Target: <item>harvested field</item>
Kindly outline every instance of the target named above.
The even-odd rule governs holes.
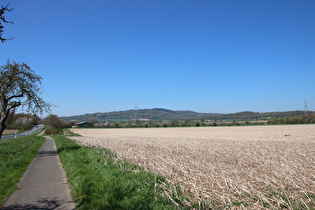
[[[17,130],[4,130],[3,134],[8,134],[17,133],[19,131]]]
[[[121,157],[131,162],[137,163],[146,170],[163,175],[170,183],[181,186],[184,192],[192,195],[190,203],[200,202],[204,207],[229,208],[237,207],[258,208],[302,208],[315,207],[315,125],[281,125],[277,126],[220,127],[162,128],[120,129],[75,129],[75,133],[82,135],[82,137],[71,137],[86,145],[105,147],[114,151]]]

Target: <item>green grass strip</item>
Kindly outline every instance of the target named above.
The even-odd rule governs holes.
[[[62,136],[56,136],[54,137],[60,158],[67,175],[68,181],[71,185],[72,191],[72,195],[76,202],[78,209],[175,209],[174,205],[163,195],[163,189],[157,184],[161,181],[164,181],[163,177],[150,173],[146,172],[134,164],[130,164],[116,157],[116,154],[106,149],[85,147],[77,144],[77,143]]]
[[[70,136],[80,136],[82,135],[77,134],[71,131],[74,129],[66,128],[67,131]]]
[[[19,180],[22,176],[44,142],[45,138],[37,136],[26,136],[22,137],[0,141],[0,206],[2,205],[6,198],[16,190],[16,185]]]

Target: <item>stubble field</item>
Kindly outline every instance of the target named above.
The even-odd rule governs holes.
[[[11,134],[16,133],[19,131],[17,130],[5,130],[4,129],[3,134]]]
[[[136,163],[148,171],[163,175],[172,185],[180,185],[184,193],[191,195],[190,200],[184,200],[186,206],[198,202],[201,206],[211,208],[223,207],[232,208],[236,207],[245,208],[287,208],[292,209],[299,208],[306,209],[315,207],[315,125],[282,125],[279,126],[216,127],[164,128],[118,129],[74,129],[75,133],[79,133],[82,137],[71,137],[83,144],[107,148],[115,152],[121,157],[130,162]],[[172,189],[164,189],[170,193]]]

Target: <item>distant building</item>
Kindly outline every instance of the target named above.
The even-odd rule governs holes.
[[[151,120],[149,119],[138,119],[139,121],[148,122]]]
[[[93,123],[92,123],[85,121],[86,122],[81,122],[77,123],[76,127],[86,128],[91,127],[93,127]]]

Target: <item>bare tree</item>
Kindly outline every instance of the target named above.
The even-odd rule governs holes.
[[[8,38],[10,39],[3,38],[2,34],[3,32],[3,27],[4,29],[3,23],[9,23],[13,24],[13,22],[7,21],[4,15],[6,12],[10,12],[14,9],[9,9],[8,7],[10,6],[8,5],[4,7],[3,5],[1,5],[0,14],[0,40],[3,44],[6,40],[10,40],[14,38]]]
[[[3,132],[6,127],[6,122],[10,113],[14,111],[16,108],[21,107],[28,112],[33,114],[38,112],[41,114],[44,112],[50,112],[51,104],[46,102],[40,97],[41,93],[41,89],[40,87],[42,78],[33,71],[27,64],[23,63],[19,63],[7,61],[7,64],[0,67],[0,107],[0,139]]]

